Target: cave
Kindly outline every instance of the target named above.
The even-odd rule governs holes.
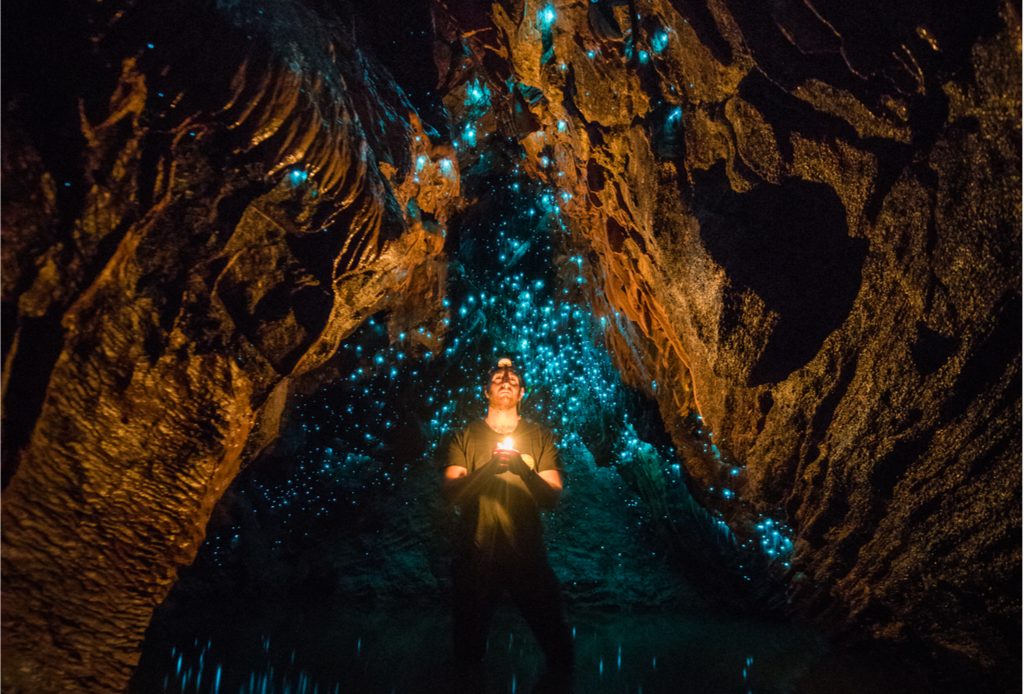
[[[2,684],[3,692],[570,692],[1013,692],[1021,689],[1021,9],[1011,2],[627,0],[311,0],[5,3],[2,54]],[[500,598],[481,665],[469,678],[452,663],[453,541],[465,510],[445,497],[452,440],[489,411],[486,378],[507,357],[527,387],[517,411],[554,435],[563,487],[557,506],[538,512],[574,651],[572,672],[553,683],[518,602]]]

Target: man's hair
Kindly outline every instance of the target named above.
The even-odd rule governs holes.
[[[485,389],[489,388],[494,375],[503,371],[509,371],[517,376],[519,380],[520,388],[526,390],[526,382],[523,376],[514,366],[510,358],[505,357],[498,360],[497,365],[488,372]]]

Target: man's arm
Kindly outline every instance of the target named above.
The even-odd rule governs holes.
[[[466,467],[454,464],[448,465],[444,470],[444,478],[442,484],[442,494],[447,501],[459,505],[479,495],[483,488],[495,475],[498,471],[498,462],[493,459],[470,475]]]
[[[535,465],[532,469],[519,458],[518,464],[509,468],[522,478],[538,506],[544,509],[551,509],[556,506],[563,490],[563,479],[558,460],[558,450],[551,432],[543,429],[542,442]]]
[[[563,487],[561,475],[557,469],[546,470],[535,472],[523,463],[526,472],[521,475],[522,479],[533,496],[538,506],[545,509],[551,509],[555,507],[560,497]]]

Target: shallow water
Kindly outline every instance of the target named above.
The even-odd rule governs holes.
[[[278,616],[248,621],[227,617],[203,633],[150,635],[131,692],[429,692],[468,691],[506,694],[532,691],[543,671],[543,659],[525,624],[509,604],[496,613],[484,665],[475,677],[457,676],[450,664],[449,611],[443,606],[432,607],[330,610],[304,617]],[[619,692],[798,693],[922,692],[930,690],[921,673],[870,654],[836,652],[824,638],[809,629],[778,623],[666,612],[570,613],[569,618],[574,630],[577,669],[571,684],[557,690],[596,694]]]

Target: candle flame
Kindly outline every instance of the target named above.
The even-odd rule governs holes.
[[[514,450],[514,443],[512,437],[506,437],[499,443],[498,448],[501,450]]]

